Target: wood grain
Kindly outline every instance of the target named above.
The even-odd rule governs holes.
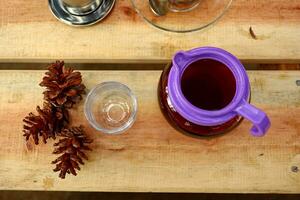
[[[157,84],[161,71],[83,71],[84,81],[88,89],[101,82],[109,80],[120,81],[128,85],[138,97],[139,109],[137,121],[127,133],[116,136],[108,136],[95,131],[89,126],[83,114],[83,102],[72,112],[73,124],[84,124],[89,135],[95,140],[93,146],[94,151],[90,155],[90,160],[83,168],[77,177],[68,176],[66,180],[61,180],[51,171],[53,167],[50,163],[56,156],[51,155],[53,141],[46,145],[34,146],[31,142],[25,143],[22,134],[22,118],[28,113],[34,110],[36,105],[42,103],[42,90],[38,85],[43,75],[43,71],[0,71],[0,131],[1,135],[0,144],[0,190],[50,190],[73,191],[99,191],[174,192],[260,193],[300,193],[300,172],[295,172],[291,170],[293,166],[300,167],[300,87],[295,85],[300,76],[300,71],[249,71],[252,87],[252,100],[253,104],[265,110],[271,118],[272,126],[268,134],[262,138],[255,138],[249,135],[250,122],[245,121],[233,131],[222,136],[204,139],[188,137],[173,129],[165,120],[158,107],[156,92]]]
[[[92,27],[80,28],[70,27],[59,22],[53,17],[48,8],[47,1],[35,0],[28,1],[20,0],[11,0],[7,1],[0,1],[0,62],[45,62],[56,59],[64,59],[72,62],[166,62],[178,50],[185,50],[201,46],[216,46],[226,49],[245,61],[256,62],[300,62],[300,56],[300,0],[235,0],[231,9],[219,23],[203,31],[185,34],[178,34],[163,32],[148,25],[135,13],[130,4],[129,0],[119,0],[110,16],[102,22]],[[258,40],[253,39],[249,32],[250,25]]]

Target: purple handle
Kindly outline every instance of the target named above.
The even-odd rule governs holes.
[[[253,123],[253,127],[251,129],[251,133],[254,137],[255,136],[259,137],[264,135],[270,127],[270,121],[267,115],[261,110],[257,108],[245,101],[244,101],[242,105],[241,105],[235,110],[238,114],[247,119]]]

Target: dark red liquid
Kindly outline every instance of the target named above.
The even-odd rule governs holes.
[[[211,111],[215,110],[219,110],[227,106],[232,100],[235,94],[236,90],[236,82],[233,74],[230,69],[220,62],[215,60],[208,59],[204,59],[195,62],[188,66],[185,70],[182,76],[181,81],[181,88],[183,93],[187,100],[195,106],[202,109]]]
[[[199,61],[189,66],[185,71],[182,78],[182,89],[186,98],[194,105],[200,108],[210,110],[215,110],[224,107],[230,103],[235,94],[236,83],[232,73],[227,67],[217,61],[208,60],[204,61]],[[204,126],[193,123],[187,120],[174,110],[169,103],[167,90],[169,73],[172,65],[168,65],[162,73],[158,87],[158,98],[160,105],[160,107],[167,120],[177,129],[185,133],[189,133],[203,136],[207,136],[219,134],[229,131],[233,128],[238,125],[242,118],[237,116],[225,123],[215,126]],[[198,68],[206,68],[204,71],[206,76],[211,78],[198,78],[203,72],[199,69],[193,69]],[[221,95],[210,91],[210,89],[221,92]],[[204,93],[207,97],[202,98]],[[211,100],[211,102],[206,102],[206,100]],[[216,82],[211,83],[213,79]],[[213,74],[217,72],[217,76]],[[204,82],[206,86],[202,86]],[[203,65],[204,62],[208,65]],[[195,82],[198,85],[194,85]]]

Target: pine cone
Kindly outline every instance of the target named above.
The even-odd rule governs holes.
[[[56,63],[51,64],[48,68],[49,71],[45,73],[45,76],[40,84],[40,86],[46,87],[46,91],[44,93],[44,99],[49,102],[58,107],[62,107],[63,106],[67,108],[71,108],[77,102],[82,99],[81,95],[85,93],[85,87],[82,83],[82,78],[80,72],[73,72],[73,69],[65,67],[63,61],[56,61]]]
[[[28,141],[31,135],[34,141],[37,145],[39,141],[39,136],[42,136],[44,144],[45,142],[46,144],[47,139],[51,138],[55,139],[55,134],[59,132],[63,129],[65,125],[69,123],[69,115],[67,110],[63,108],[58,108],[48,103],[44,103],[44,106],[42,110],[38,105],[36,109],[38,113],[38,115],[31,113],[23,119],[24,124],[23,129],[24,135]]]
[[[60,139],[59,142],[54,144],[55,148],[53,154],[63,154],[51,163],[56,164],[56,168],[53,171],[55,172],[60,171],[59,177],[63,179],[65,178],[66,173],[70,174],[71,173],[76,176],[77,175],[76,170],[80,170],[79,164],[85,165],[84,164],[83,159],[88,160],[88,158],[84,152],[82,151],[87,150],[91,150],[87,145],[93,142],[91,141],[93,140],[88,139],[85,134],[82,126],[78,127],[73,127],[69,129],[65,129],[60,133],[57,135],[63,137],[63,139]]]

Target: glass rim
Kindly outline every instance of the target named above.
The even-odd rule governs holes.
[[[137,98],[129,87],[126,85],[116,81],[107,81],[99,84],[92,88],[90,92],[88,94],[85,101],[84,108],[84,113],[86,118],[91,126],[96,129],[96,130],[106,134],[120,134],[124,132],[130,128],[134,123],[136,121],[138,108]],[[94,100],[94,96],[97,91],[98,90],[104,87],[105,86],[116,86],[118,87],[129,96],[132,101],[133,109],[133,113],[132,111],[129,117],[129,118],[125,124],[123,125],[114,129],[110,129],[104,128],[96,121],[92,112],[92,107],[91,107]]]

